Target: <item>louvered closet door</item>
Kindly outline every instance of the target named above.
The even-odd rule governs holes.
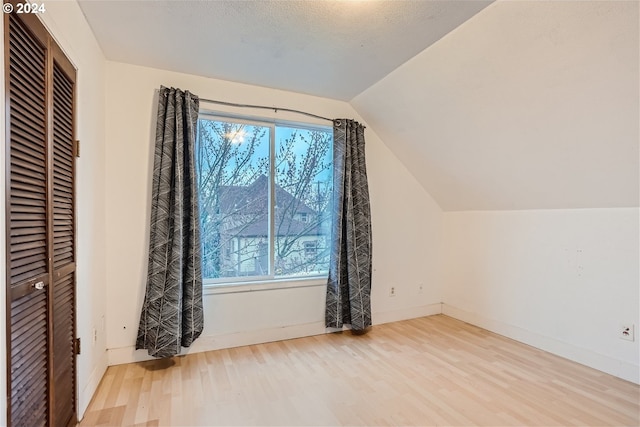
[[[76,421],[75,322],[75,270],[74,163],[73,148],[75,71],[35,16],[10,14],[5,16],[5,82],[8,115],[6,143],[7,149],[7,308],[8,316],[7,363],[8,367],[7,384],[8,424],[14,426],[57,426],[74,425]]]
[[[73,107],[74,91],[73,80],[66,76],[59,64],[54,63],[53,84],[53,237],[53,311],[54,346],[53,359],[55,400],[54,401],[54,417],[57,425],[68,425],[74,421],[76,416],[75,405],[76,400],[75,379],[76,378],[74,341],[75,333],[75,254],[74,187],[73,116]]]
[[[9,181],[10,237],[7,241],[10,260],[8,272],[10,288],[10,315],[9,394],[9,420],[12,425],[41,426],[48,423],[50,385],[49,380],[49,276],[47,232],[47,182],[46,47],[13,15],[9,16],[9,85],[10,113],[9,117],[10,149]]]

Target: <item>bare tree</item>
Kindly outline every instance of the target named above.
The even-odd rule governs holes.
[[[269,206],[269,128],[265,127],[204,119],[199,121],[197,155],[199,178],[201,221],[201,233],[203,244],[203,274],[210,279],[248,274],[266,274]],[[329,155],[332,139],[329,132],[301,130],[293,132],[290,137],[282,139],[277,145],[274,167],[275,173],[274,246],[276,259],[276,275],[286,275],[325,269],[328,262],[329,205],[331,188]],[[250,259],[254,259],[254,268],[245,268]],[[317,236],[314,248],[309,241],[312,236]]]
[[[278,198],[278,192],[276,192],[276,213],[275,234],[276,270],[286,274],[296,273],[302,268],[314,270],[323,269],[321,265],[328,263],[328,239],[323,237],[328,234],[331,196],[331,181],[328,177],[332,162],[327,157],[331,147],[332,137],[328,132],[314,131],[298,132],[293,132],[290,138],[281,141],[276,154],[276,185],[284,191],[283,197]],[[315,247],[310,255],[309,249],[301,245],[301,239],[307,236],[318,236]],[[301,146],[307,150],[295,150]]]
[[[268,128],[252,127],[253,132],[247,132],[245,125],[225,122],[218,122],[210,120],[199,120],[198,125],[197,164],[199,180],[201,227],[201,239],[203,243],[203,275],[214,278],[223,276],[223,249],[229,247],[231,235],[225,231],[238,227],[247,227],[256,222],[262,217],[266,217],[267,213],[256,210],[248,212],[242,200],[236,200],[237,189],[246,187],[258,177],[268,171],[268,158],[256,158],[256,152]]]

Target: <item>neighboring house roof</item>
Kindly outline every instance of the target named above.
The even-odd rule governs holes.
[[[268,211],[269,179],[264,175],[260,175],[254,182],[247,186],[219,186],[220,198],[220,212],[225,214],[234,213],[240,210],[244,213],[265,213]],[[275,186],[276,208],[284,208],[288,206],[295,207],[297,213],[303,213],[312,214],[316,212],[309,207],[301,200],[296,198],[277,184]]]
[[[264,175],[260,175],[254,182],[247,186],[219,186],[220,213],[229,215],[229,222],[234,223],[251,221],[251,216],[255,216],[254,220],[245,224],[230,227],[224,232],[241,237],[263,236],[268,228],[268,197],[269,179]],[[275,213],[276,217],[275,226],[277,235],[316,235],[323,234],[320,225],[316,222],[302,222],[295,216],[299,214],[315,215],[315,211],[308,206],[301,200],[296,198],[276,183],[275,188],[276,206]],[[232,218],[237,215],[237,219]]]

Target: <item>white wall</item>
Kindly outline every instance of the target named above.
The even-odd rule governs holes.
[[[107,62],[107,299],[107,343],[110,364],[122,363],[146,358],[146,351],[133,351],[146,281],[153,141],[155,130],[156,89],[163,85],[189,90],[201,97],[241,103],[272,105],[303,110],[330,117],[359,118],[356,112],[345,102],[113,62]],[[374,271],[372,297],[373,321],[377,323],[417,316],[440,311],[440,276],[438,252],[441,236],[441,210],[369,127],[366,133],[374,238]],[[240,293],[215,292],[205,294],[205,329],[201,338],[194,343],[191,352],[324,332],[324,283],[320,281],[312,286],[258,291],[253,287]],[[305,122],[305,116],[202,104],[203,107],[237,113]],[[389,286],[396,286],[397,297],[389,298]],[[424,285],[423,294],[418,292],[419,283]]]
[[[78,402],[79,416],[82,416],[106,368],[106,336],[102,323],[106,314],[105,245],[105,111],[105,59],[76,1],[46,2],[46,12],[40,16],[53,36],[77,69],[77,113],[76,138],[80,140],[80,157],[77,161],[76,189],[77,209],[77,335],[82,339],[82,354],[77,357]],[[92,343],[94,327],[98,333],[96,342]]]
[[[620,322],[634,322],[638,328],[638,228],[639,164],[639,74],[638,2],[610,1],[497,1],[353,99],[352,104],[445,211],[443,305],[445,313],[638,382],[638,344],[617,339]]]
[[[444,297],[444,313],[486,328],[634,382],[639,383],[639,350],[637,329],[640,325],[639,296],[639,210],[632,208],[607,209],[470,212],[445,213],[444,251],[446,262]],[[620,326],[624,323],[634,323],[636,327],[636,342],[618,339]]]
[[[639,150],[640,82],[639,1],[496,1],[355,98],[352,104],[445,211],[598,208],[636,207],[639,200]]]

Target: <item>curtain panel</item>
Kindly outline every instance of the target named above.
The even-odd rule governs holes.
[[[201,334],[204,322],[203,316],[201,254],[197,182],[195,166],[195,143],[199,104],[199,98],[187,91],[171,88],[162,87],[159,91],[154,160],[150,230],[148,276],[135,349],[147,349],[150,356],[158,357],[170,357],[180,353],[182,346],[187,347]]]
[[[334,170],[333,178],[334,182],[332,230],[332,244],[326,300],[325,322],[327,327],[340,328],[345,324],[349,324],[353,332],[365,332],[371,325],[371,306],[370,302],[372,267],[372,242],[370,206],[365,157],[364,126],[352,120],[340,119],[334,121],[334,154],[333,158]]]

